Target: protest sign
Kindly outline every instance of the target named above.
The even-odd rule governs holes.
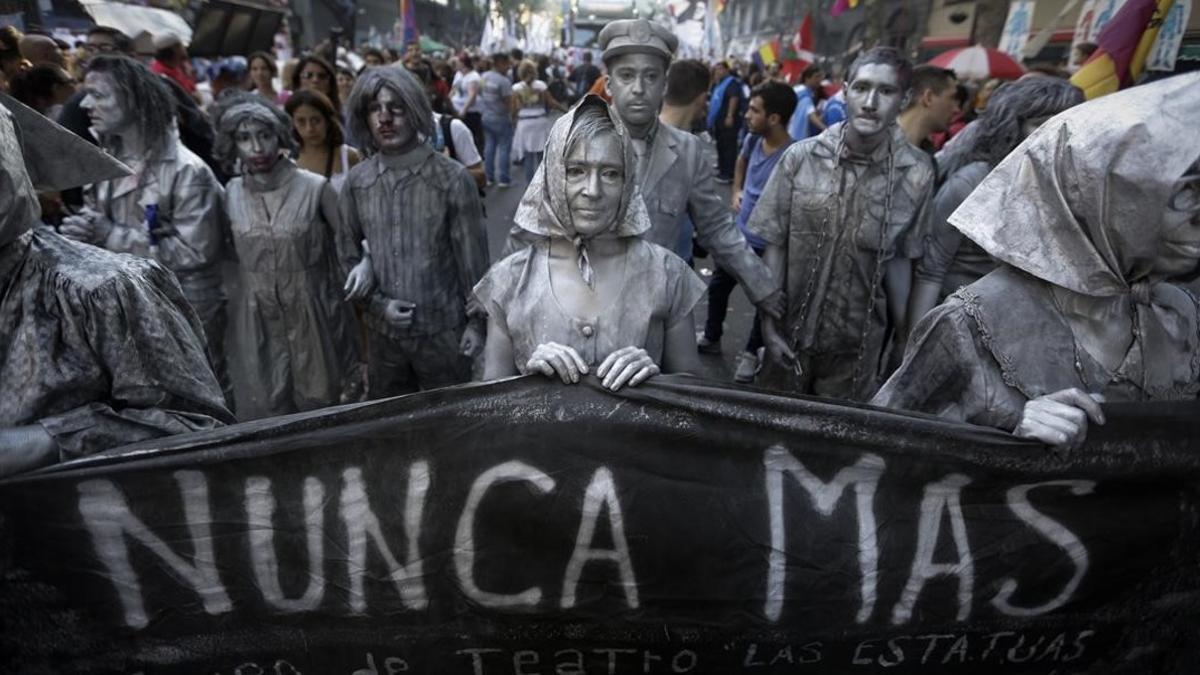
[[[261,421],[133,446],[0,483],[6,561],[0,592],[0,671],[27,673],[381,674],[760,673],[982,673],[1173,672],[1194,655],[1200,550],[1200,457],[1195,406],[1108,407],[1109,424],[1091,431],[1086,446],[1066,459],[997,431],[875,409],[665,377],[615,395],[591,379],[572,387],[538,378],[518,378]]]

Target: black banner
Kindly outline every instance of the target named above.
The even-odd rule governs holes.
[[[0,488],[4,517],[4,576],[0,583],[0,670],[13,673],[126,672],[244,675],[426,673],[476,675],[736,673],[1114,673],[1193,672],[1197,642],[1200,476],[1195,405],[1108,406],[1109,424],[1092,430],[1087,445],[1067,459],[999,432],[922,417],[670,378],[614,395],[590,380],[575,386],[522,378],[268,420],[132,446],[6,482]]]

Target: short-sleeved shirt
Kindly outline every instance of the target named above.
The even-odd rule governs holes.
[[[909,144],[898,126],[892,125],[890,142],[881,143],[869,157],[850,157],[840,139],[844,125],[838,125],[811,139],[787,147],[772,174],[746,227],[768,243],[785,248],[787,256],[784,284],[787,299],[786,327],[794,347],[811,354],[843,354],[856,352],[865,340],[868,354],[877,355],[882,347],[887,322],[885,292],[876,280],[882,264],[894,257],[918,258],[923,254],[929,219],[934,174],[930,158]],[[893,164],[889,199],[889,161]]]
[[[797,99],[797,105],[789,123],[789,135],[795,140],[803,140],[813,135],[809,116],[815,109],[811,91],[802,84],[794,88]]]
[[[483,161],[476,147],[470,130],[461,120],[452,119],[449,125],[450,131],[450,139],[441,138],[441,148],[436,145],[437,138],[441,136],[441,122],[442,116],[434,112],[435,132],[435,150],[444,150],[448,144],[452,144],[454,151],[455,159],[465,167],[471,167]]]
[[[468,112],[478,112],[477,103],[473,102],[471,110],[464,110],[463,107],[469,97],[471,85],[479,86],[481,77],[476,71],[472,70],[464,74],[459,72],[456,76],[451,91],[451,102],[456,110],[461,114],[465,114]],[[477,93],[476,102],[479,100]]]
[[[825,102],[822,119],[826,126],[829,127],[846,120],[846,105],[843,92],[840,91]]]
[[[598,366],[611,352],[630,346],[644,348],[656,363],[662,364],[666,332],[677,323],[688,319],[692,310],[705,293],[706,285],[685,262],[669,250],[638,238],[630,238],[626,253],[625,276],[620,294],[612,299],[604,316],[578,317],[567,314],[554,295],[549,274],[549,239],[544,239],[496,263],[475,287],[475,295],[490,316],[505,322],[511,339],[516,368],[524,375],[527,362],[540,343],[555,342],[574,348],[590,366]]]
[[[512,81],[503,74],[492,70],[482,74],[480,93],[476,100],[479,104],[479,110],[484,117],[509,117],[509,106],[506,99],[512,95]]]
[[[753,249],[760,251],[766,247],[766,241],[746,229],[750,216],[774,168],[791,142],[767,156],[763,149],[762,137],[756,134],[746,136],[740,155],[746,159],[747,166],[742,191],[742,200],[736,223]]]

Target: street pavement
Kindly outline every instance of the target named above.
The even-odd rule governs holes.
[[[722,353],[718,355],[701,354],[702,371],[699,375],[706,378],[725,381],[732,381],[737,354],[744,348],[754,316],[754,309],[739,286],[730,298],[729,309],[725,321],[725,333],[722,339]],[[487,212],[486,223],[489,239],[489,248],[494,262],[503,250],[516,208],[526,187],[522,168],[514,166],[511,172],[514,183],[508,188],[486,187],[485,207]],[[697,259],[695,267],[707,284],[711,276],[713,267],[711,258]],[[702,329],[707,313],[707,297],[700,302],[695,311],[697,330]],[[730,186],[714,184],[724,203],[729,204]],[[710,153],[715,161],[715,151]]]

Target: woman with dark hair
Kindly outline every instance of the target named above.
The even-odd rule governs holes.
[[[335,191],[323,177],[297,167],[287,155],[294,145],[291,121],[281,109],[249,92],[227,97],[213,114],[217,132],[214,154],[234,177],[227,186],[225,210],[242,283],[234,339],[246,367],[256,370],[250,386],[260,389],[238,410],[242,418],[285,414],[337,404],[344,378],[358,360],[352,333],[354,319],[345,300],[362,299],[371,288],[372,275],[367,257],[355,270],[341,270],[336,243],[341,224]]]
[[[1084,101],[1082,92],[1067,81],[1048,77],[1030,77],[1003,86],[992,95],[987,110],[976,124],[969,139],[964,139],[969,145],[958,149],[965,164],[949,174],[935,196],[932,235],[928,240],[925,254],[917,264],[915,286],[910,300],[909,315],[914,322],[954,291],[981,278],[997,267],[995,260],[976,244],[967,239],[949,223],[949,217],[994,168],[1028,136],[1051,117]]]
[[[610,390],[636,385],[661,372],[694,372],[698,366],[692,310],[705,293],[705,285],[684,261],[668,250],[642,239],[652,224],[636,183],[633,143],[619,119],[599,97],[588,96],[553,125],[545,150],[544,201],[536,213],[518,212],[517,226],[541,237],[536,243],[494,264],[473,292],[489,316],[485,353],[484,380],[537,372],[570,384],[593,371]]]
[[[336,84],[336,71],[330,63],[321,57],[313,55],[309,55],[300,59],[293,72],[291,87],[293,94],[297,93],[303,90],[314,90],[328,98],[339,119],[341,118],[341,101]]]
[[[293,133],[298,145],[295,156],[298,166],[328,178],[335,190],[339,192],[349,169],[358,163],[361,157],[355,149],[346,144],[340,117],[329,98],[313,89],[303,89],[293,93],[285,108],[293,123]]]
[[[274,58],[267,52],[259,51],[251,54],[248,59],[251,90],[269,101],[278,105],[283,105],[288,99],[287,92],[276,91],[274,80],[278,75],[278,67]]]
[[[344,101],[348,100],[349,95],[353,88],[356,76],[352,68],[340,61],[337,67],[336,84],[339,100]]]
[[[75,92],[76,82],[64,68],[54,64],[44,63],[20,72],[10,84],[10,95],[52,120],[56,120],[63,105]]]

